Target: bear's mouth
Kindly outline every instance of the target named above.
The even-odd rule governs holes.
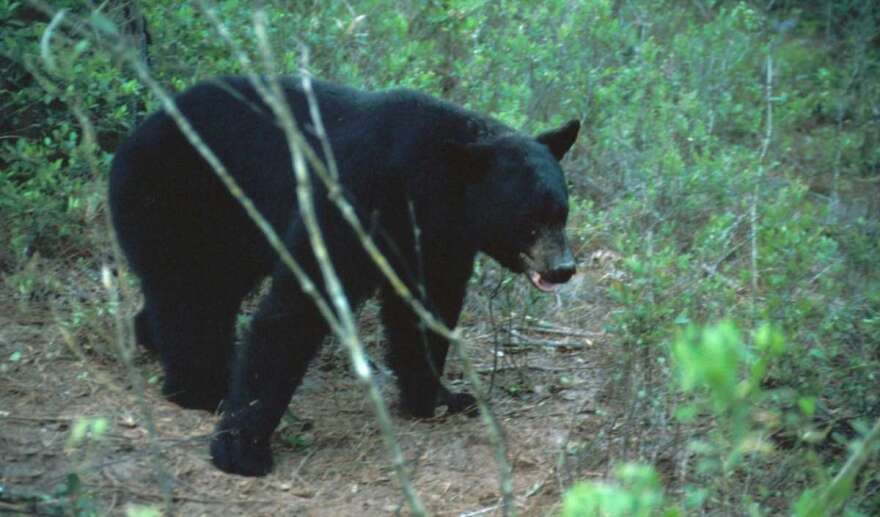
[[[545,293],[555,292],[556,290],[561,284],[550,281],[540,272],[536,268],[535,260],[528,253],[520,253],[519,257],[521,265],[521,269],[535,288]]]
[[[551,282],[547,280],[537,271],[528,270],[526,274],[533,286],[543,292],[554,292],[561,284]]]

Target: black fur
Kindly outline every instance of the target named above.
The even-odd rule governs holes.
[[[280,263],[265,238],[164,111],[150,116],[118,150],[110,178],[110,205],[120,245],[141,282],[146,304],[135,320],[138,342],[158,351],[165,373],[163,394],[183,407],[215,410],[224,397],[224,415],[212,446],[213,461],[225,471],[258,476],[271,470],[270,437],[329,328],[291,273]],[[317,80],[314,86],[346,197],[393,266],[415,292],[425,292],[425,304],[450,327],[456,326],[476,252],[486,252],[514,271],[534,270],[557,283],[570,277],[574,268],[562,232],[567,214],[567,193],[558,160],[578,135],[577,122],[535,138],[524,136],[492,119],[412,91],[366,92]],[[223,78],[194,87],[177,98],[178,106],[320,288],[322,283],[297,206],[290,154],[281,130],[247,78]],[[453,412],[469,410],[475,400],[468,394],[448,393],[440,382],[449,343],[440,336],[422,331],[414,314],[392,291],[314,177],[316,210],[330,255],[353,306],[379,290],[388,342],[387,362],[398,377],[402,411],[416,417],[431,417],[439,404]],[[250,325],[242,352],[233,358],[234,320],[242,299],[264,276],[272,274],[273,284]],[[310,129],[308,107],[297,78],[282,79],[289,105],[315,150],[322,148]],[[551,233],[562,250],[534,253]],[[414,238],[416,224],[422,236],[417,247]],[[536,267],[534,256],[550,256]]]

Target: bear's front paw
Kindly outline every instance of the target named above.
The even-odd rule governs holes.
[[[448,414],[454,414],[463,413],[469,417],[476,417],[479,413],[476,398],[468,393],[458,393],[448,392],[445,396],[445,402]]]
[[[405,397],[401,399],[401,411],[405,416],[416,419],[429,419],[434,417],[436,403],[430,398],[422,398],[414,399]]]
[[[272,470],[272,458],[270,449],[267,441],[253,439],[244,431],[234,428],[221,421],[217,433],[212,441],[210,449],[213,464],[225,472],[247,476],[264,476]]]

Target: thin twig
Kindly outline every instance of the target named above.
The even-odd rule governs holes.
[[[570,337],[589,338],[601,337],[606,333],[602,332],[578,331],[561,327],[552,328],[541,326],[517,326],[514,330],[522,332],[533,332],[558,335]]]
[[[758,256],[758,218],[757,207],[759,200],[761,182],[765,173],[765,166],[764,162],[771,142],[773,129],[772,89],[773,75],[773,64],[772,55],[768,54],[766,62],[765,92],[766,104],[766,117],[765,134],[758,159],[759,159],[758,175],[755,181],[750,210],[751,254],[750,258],[751,274],[751,311],[753,320],[757,320],[757,301],[759,281]]]
[[[860,470],[875,451],[880,445],[880,418],[878,418],[871,430],[861,442],[857,443],[853,453],[832,481],[816,500],[817,506],[809,515],[821,516],[833,514],[844,502],[849,491],[848,487],[852,484]]]
[[[389,452],[394,469],[410,508],[415,515],[426,515],[425,508],[415,491],[407,473],[405,459],[395,434],[389,413],[377,383],[373,380],[370,368],[358,335],[357,323],[343,287],[330,258],[315,210],[311,181],[302,149],[304,142],[285,98],[278,77],[270,76],[269,83],[272,89],[271,94],[263,96],[264,101],[269,105],[284,131],[292,158],[297,185],[296,191],[300,214],[309,237],[312,250],[320,269],[325,285],[339,321],[337,336],[347,348],[356,376],[366,388]],[[274,64],[266,30],[266,15],[261,8],[254,13],[254,25],[258,43],[267,69],[272,69]],[[303,92],[314,97],[309,75],[302,74]],[[320,116],[314,98],[310,102],[313,117]],[[303,49],[303,69],[307,65],[308,53]],[[329,142],[324,142],[325,153],[330,151]],[[324,128],[320,122],[314,122],[317,127]],[[322,128],[320,135],[324,135]]]
[[[130,323],[117,316],[115,321],[117,354],[125,366],[129,382],[134,390],[137,405],[142,415],[148,438],[147,448],[150,453],[151,462],[160,486],[163,502],[167,511],[171,510],[173,490],[172,478],[162,463],[158,445],[158,436],[151,408],[147,403],[145,395],[145,380],[134,364],[134,353],[135,345]],[[82,128],[82,141],[80,145],[84,150],[83,154],[94,177],[100,177],[100,169],[94,150],[98,149],[96,133],[81,100],[74,90],[74,97],[70,104],[71,110]],[[59,69],[52,52],[51,39],[54,32],[64,21],[67,10],[61,10],[54,13],[52,20],[41,37],[41,55],[50,72],[58,73]],[[110,307],[120,307],[119,289],[106,263],[101,270],[102,283],[110,299]],[[117,261],[121,256],[118,247],[114,243],[113,252]],[[108,212],[107,219],[108,229],[110,225]]]

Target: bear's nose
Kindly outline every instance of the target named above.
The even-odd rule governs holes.
[[[567,282],[575,273],[576,269],[574,261],[567,262],[556,265],[554,268],[542,275],[546,280],[552,283],[559,284]]]

